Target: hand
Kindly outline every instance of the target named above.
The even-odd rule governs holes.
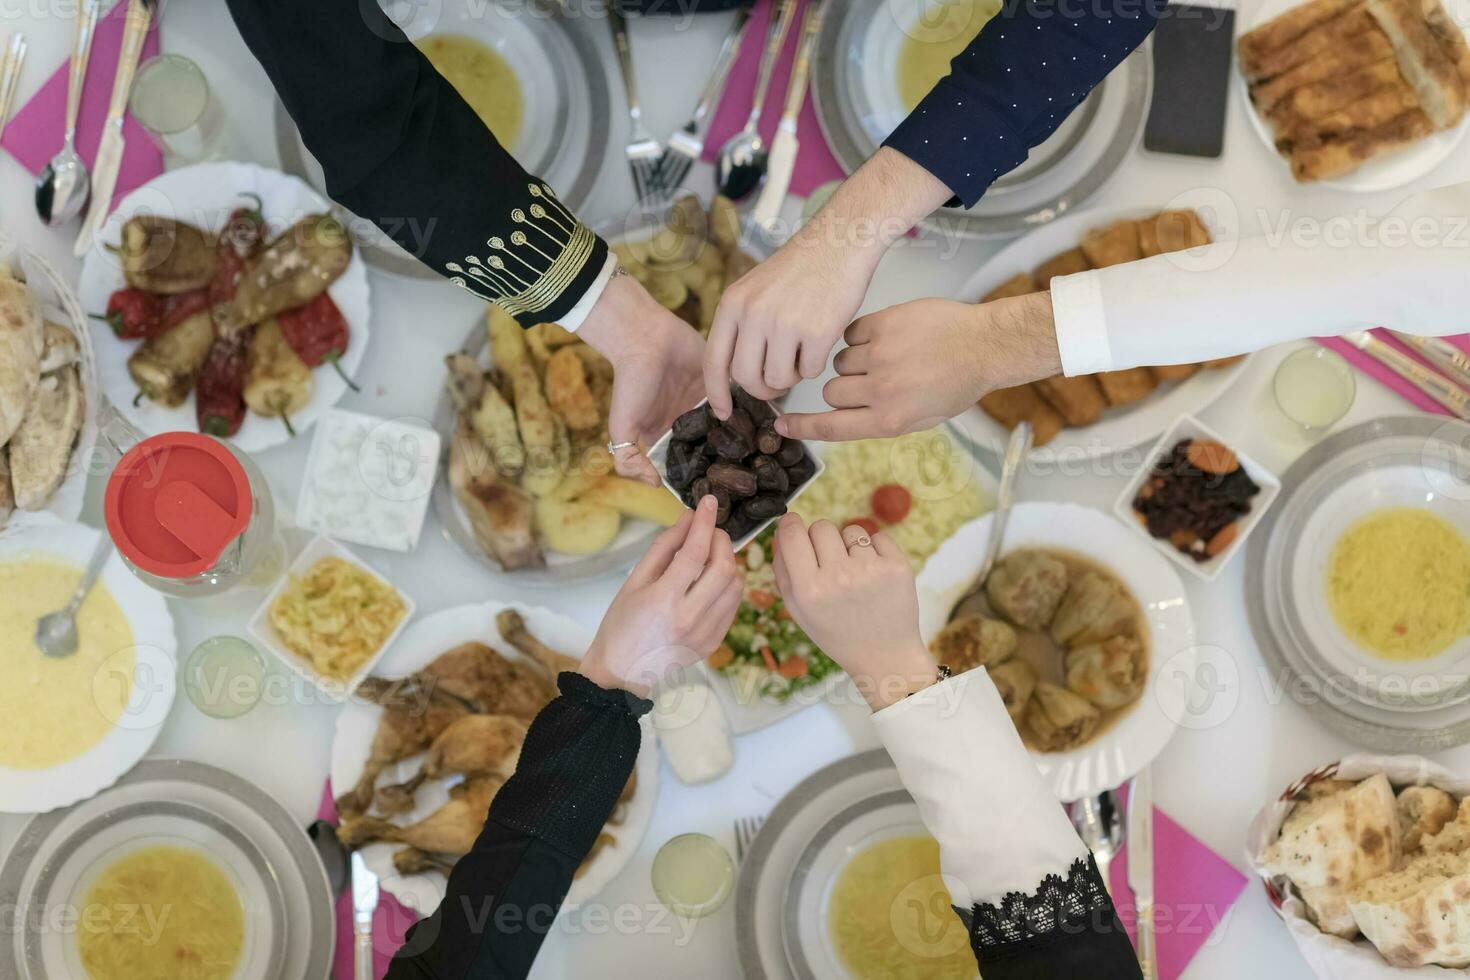
[[[795,385],[798,379],[820,376],[834,345],[860,308],[877,265],[890,245],[951,196],[950,190],[924,168],[891,148],[883,147],[842,184],[820,211],[771,257],[733,284],[723,295],[710,332],[704,367],[705,384],[712,408],[722,420],[732,411],[728,385],[732,378],[754,397],[769,400]]]
[[[1038,293],[975,306],[942,299],[927,299],[900,304],[856,320],[845,333],[850,346],[839,352],[833,364],[839,375],[824,386],[824,398],[834,412],[783,415],[777,422],[777,430],[786,437],[827,441],[887,437],[927,429],[966,410],[991,391],[1054,375],[1061,370],[1048,293]]]
[[[830,521],[818,520],[808,530],[796,514],[786,514],[777,526],[774,568],[778,588],[795,621],[824,653],[837,662],[853,680],[875,712],[933,683],[938,673],[935,662],[920,639],[916,588],[909,560],[895,542],[882,532],[871,537],[855,524],[839,530]]]
[[[716,500],[706,495],[694,511],[686,511],[677,524],[660,534],[623,584],[604,617],[594,641],[581,662],[580,672],[603,688],[627,690],[645,697],[655,684],[674,669],[693,665],[715,651],[733,621],[741,600],[743,585],[729,536],[715,527]]]
[[[704,344],[697,331],[653,300],[641,284],[628,275],[611,279],[577,334],[609,359],[615,372],[608,427],[611,442],[636,444],[614,454],[614,465],[619,473],[658,486],[661,481],[642,448],[658,439],[678,415],[697,404],[703,396],[701,366]]]

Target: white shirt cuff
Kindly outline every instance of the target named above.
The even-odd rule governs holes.
[[[617,258],[610,250],[602,268],[582,297],[568,313],[558,320],[558,324],[564,329],[570,332],[576,332],[588,316],[610,280],[617,266]]]
[[[873,715],[875,727],[920,811],[925,826],[940,845],[941,865],[957,907],[999,902],[1010,892],[1033,894],[1048,875],[1067,876],[1073,862],[1089,855],[1064,811],[1035,766],[986,671],[977,669],[930,687]]]
[[[1100,277],[1093,272],[1083,272],[1052,279],[1050,285],[1054,324],[1063,372],[1068,378],[1107,371],[1114,368],[1102,295]]]

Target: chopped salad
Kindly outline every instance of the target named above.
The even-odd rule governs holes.
[[[708,659],[708,665],[730,678],[737,699],[747,704],[761,697],[784,702],[796,692],[818,684],[841,668],[818,648],[795,623],[777,591],[772,563],[775,527],[771,527],[735,557],[744,567],[744,595],[740,610],[723,643]]]

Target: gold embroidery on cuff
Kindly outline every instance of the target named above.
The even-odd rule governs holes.
[[[596,237],[561,204],[547,184],[531,183],[526,190],[537,201],[526,208],[514,208],[509,216],[517,228],[506,237],[494,236],[485,242],[491,251],[482,257],[468,254],[462,262],[445,263],[452,275],[450,281],[497,303],[513,316],[546,310],[579,274],[594,250]]]

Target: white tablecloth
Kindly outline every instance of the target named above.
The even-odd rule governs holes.
[[[771,729],[739,739],[734,771],[709,787],[683,788],[665,765],[657,812],[639,854],[601,896],[601,908],[586,918],[566,917],[538,958],[536,977],[623,978],[631,976],[737,978],[733,905],[692,926],[661,914],[648,878],[652,855],[673,834],[701,830],[733,847],[733,816],[766,814],[795,783],[831,761],[877,744],[863,708],[815,706]],[[1239,674],[1238,704],[1216,728],[1180,732],[1154,766],[1157,804],[1240,869],[1245,825],[1264,800],[1301,774],[1354,748],[1318,725],[1274,683],[1254,646],[1246,621],[1243,557],[1211,584],[1187,583],[1201,640],[1227,652]],[[1177,194],[1202,186],[1220,188],[1237,204],[1244,233],[1282,220],[1321,218],[1362,208],[1379,214],[1414,189],[1470,179],[1470,153],[1462,152],[1415,188],[1383,195],[1352,196],[1293,184],[1284,164],[1251,133],[1241,89],[1232,87],[1225,155],[1216,162],[1134,153],[1092,204],[1161,206]],[[155,751],[225,767],[275,795],[304,824],[314,818],[325,778],[336,709],[304,695],[263,705],[241,720],[215,721],[201,714],[181,695]],[[343,400],[342,406],[388,417],[427,418],[441,389],[443,354],[459,343],[482,309],[477,299],[445,285],[406,282],[373,273],[373,341],[359,375],[364,390]],[[167,9],[164,46],[200,61],[230,116],[237,158],[275,165],[270,84],[235,32],[223,3],[174,1]],[[548,592],[496,582],[446,542],[431,518],[416,553],[360,551],[418,603],[419,614],[488,597],[547,604],[594,627],[619,580]],[[666,133],[684,121],[726,29],[724,18],[697,18],[681,33],[670,20],[645,20],[634,25],[645,111],[655,132]],[[1189,979],[1304,976],[1307,968],[1254,882],[1187,971]],[[1257,356],[1230,393],[1202,416],[1205,422],[1278,474],[1309,445],[1276,411],[1268,384],[1285,347]],[[953,293],[998,245],[919,238],[903,242],[883,261],[866,309],[920,297]],[[23,30],[31,42],[17,104],[29,97],[66,57],[70,44],[72,0],[33,0],[9,9],[0,31]],[[33,212],[31,178],[9,157],[0,162],[0,212],[6,232],[51,257],[63,271],[79,268],[69,252],[75,229],[50,232]],[[1135,453],[1024,480],[1022,499],[1069,500],[1107,509],[1138,462]],[[181,655],[208,636],[241,630],[256,596],[196,605],[173,602]],[[615,214],[633,200],[631,182],[620,159],[624,128],[620,117],[589,221]],[[309,439],[304,438],[259,457],[286,512],[293,510]],[[1402,401],[1364,378],[1347,424],[1410,410]],[[1470,746],[1435,757],[1460,772],[1470,772]],[[0,850],[9,845],[22,819],[0,816]],[[93,486],[84,520],[100,525],[100,479]],[[797,406],[819,401],[819,381],[796,393]],[[1248,26],[1256,3],[1248,1],[1239,21]]]

